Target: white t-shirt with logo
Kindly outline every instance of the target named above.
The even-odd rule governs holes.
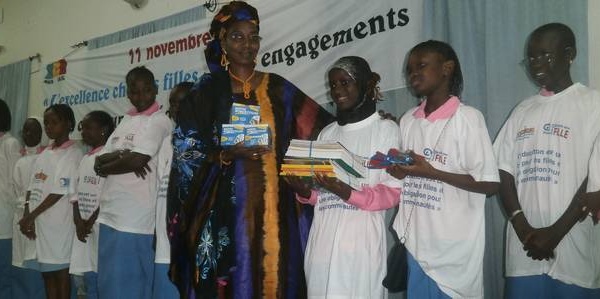
[[[499,168],[511,174],[514,178],[520,205],[528,221],[534,228],[547,227],[555,223],[566,210],[579,187],[588,174],[588,164],[594,143],[600,131],[600,93],[577,83],[555,95],[546,97],[538,95],[526,99],[515,108],[501,130],[493,146],[498,159]],[[524,276],[546,274],[561,281],[587,288],[600,288],[600,226],[594,226],[589,217],[581,223],[577,223],[558,245],[555,251],[555,258],[550,260],[536,261],[527,256],[511,224],[507,226],[506,269],[506,276]],[[590,164],[590,186],[599,189],[596,179],[599,164]]]
[[[53,149],[49,145],[37,158],[32,169],[32,174],[28,190],[30,194],[29,208],[32,212],[49,194],[59,194],[63,195],[58,201],[35,219],[36,245],[37,260],[42,263],[55,264],[65,264],[70,262],[72,244],[75,230],[72,213],[72,207],[70,203],[70,198],[75,195],[75,184],[77,177],[77,170],[83,154],[80,148],[73,141],[68,141],[60,147]]]
[[[384,221],[385,211],[365,211],[347,203],[337,196],[324,190],[320,190],[314,210],[314,218],[310,231],[304,262],[307,281],[309,298],[383,298],[387,292],[381,284],[386,272],[386,225]],[[379,151],[387,153],[390,148],[398,148],[398,126],[390,120],[381,120],[379,115],[376,113],[364,120],[342,126],[334,122],[323,129],[317,139],[338,141],[353,153],[367,158]],[[368,173],[368,181],[371,186],[381,183],[396,188],[400,188],[401,182],[391,177],[384,170],[372,169]]]
[[[16,196],[15,208],[13,222],[12,258],[12,265],[19,267],[23,267],[23,261],[28,260],[32,260],[36,258],[35,241],[27,238],[20,230],[18,223],[24,215],[24,207],[26,192],[30,181],[33,165],[38,156],[37,154],[32,153],[20,158],[15,165],[15,169],[13,175],[13,180]]]
[[[93,169],[96,157],[104,153],[101,149],[96,149],[94,152],[86,154],[81,161],[78,171],[78,176],[76,188],[76,192],[77,196],[73,198],[73,202],[78,202],[79,212],[82,220],[86,220],[90,218],[94,212],[99,206],[99,199],[101,195],[104,184],[105,178],[98,176]],[[81,242],[76,236],[73,239],[73,244],[69,272],[76,274],[92,271],[97,272],[98,249],[99,227],[97,220],[93,226],[91,232],[86,239],[85,243]]]
[[[109,138],[104,151],[109,153],[119,150],[128,150],[150,156],[148,164],[150,171],[146,174],[145,179],[139,178],[132,172],[115,175],[110,175],[106,178],[105,187],[100,203],[100,212],[98,221],[119,231],[142,234],[153,234],[155,227],[155,213],[157,193],[157,161],[156,157],[163,141],[172,131],[172,123],[161,109],[150,115],[138,115],[132,116],[126,115],[122,121]]]
[[[167,224],[166,219],[167,215],[167,195],[172,158],[173,152],[173,148],[171,142],[171,136],[167,136],[162,143],[158,156],[157,179],[157,183],[158,189],[156,207],[156,248],[155,263],[166,264],[170,264],[170,245],[167,233]]]
[[[12,227],[14,208],[14,201],[15,195],[12,183],[14,166],[17,161],[21,156],[20,151],[21,147],[19,141],[8,132],[5,132],[0,138],[0,239],[11,239],[13,234]]]
[[[408,225],[406,247],[427,275],[433,279],[444,293],[453,298],[483,297],[483,260],[485,240],[485,194],[470,192],[436,180],[418,177],[407,176],[404,180],[399,213],[394,222],[394,227],[399,236],[403,235],[412,210]],[[416,154],[424,156],[434,168],[450,173],[471,175],[477,182],[499,182],[499,177],[490,139],[483,115],[477,110],[461,103],[451,117],[432,121],[424,118],[417,118],[413,115],[418,108],[413,108],[404,114],[399,123],[400,131],[400,151],[413,150]]]

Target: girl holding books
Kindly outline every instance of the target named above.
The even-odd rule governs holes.
[[[314,219],[311,227],[305,255],[305,269],[309,298],[335,297],[340,298],[383,298],[387,295],[382,283],[386,271],[386,226],[384,220],[385,209],[392,207],[398,203],[400,194],[400,182],[381,170],[370,169],[365,180],[369,183],[358,190],[354,190],[347,184],[334,178],[318,175],[314,177],[315,184],[312,188],[297,177],[287,177],[287,181],[297,194],[297,198],[300,202],[314,205]],[[378,151],[385,152],[398,146],[398,127],[392,120],[383,120],[376,111],[376,103],[380,98],[377,85],[380,79],[379,75],[371,70],[367,62],[361,57],[349,56],[338,59],[330,69],[328,74],[331,97],[336,105],[337,113],[337,121],[323,128],[317,140],[338,141],[352,153],[365,157],[370,157]]]

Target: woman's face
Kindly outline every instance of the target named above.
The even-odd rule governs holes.
[[[359,87],[357,83],[345,70],[334,68],[329,72],[328,76],[329,78],[330,94],[336,106],[338,111],[346,111],[355,107],[360,103],[359,94]]]
[[[225,34],[221,39],[223,48],[227,54],[227,58],[232,65],[237,66],[250,66],[254,67],[257,54],[260,47],[260,42],[261,38],[258,31],[258,26],[249,21],[241,21],[233,23],[226,31]]]

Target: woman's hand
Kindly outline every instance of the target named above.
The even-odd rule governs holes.
[[[285,175],[284,180],[290,187],[295,193],[304,198],[309,198],[311,195],[311,189],[309,185],[303,180],[299,177],[295,176],[286,176]]]
[[[315,181],[321,186],[330,192],[336,195],[345,201],[347,201],[351,195],[352,189],[349,185],[335,178],[330,177],[320,174],[315,174]]]
[[[252,146],[246,147],[242,141],[233,146],[225,149],[221,152],[221,159],[228,162],[232,161],[236,159],[243,159],[258,160],[263,155],[271,151],[270,147],[266,146]]]

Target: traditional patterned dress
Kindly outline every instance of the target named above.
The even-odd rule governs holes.
[[[215,72],[203,76],[193,89],[191,95],[180,104],[180,113],[173,137],[174,155],[169,192],[168,222],[172,247],[171,276],[184,298],[214,298],[218,296],[241,298],[301,298],[306,296],[304,275],[302,266],[306,239],[310,225],[310,213],[296,203],[291,192],[278,176],[279,168],[291,138],[314,139],[320,130],[332,120],[332,116],[285,79],[275,74],[264,74],[261,82],[247,100],[240,94],[231,94],[229,75],[225,72]],[[221,125],[229,122],[231,106],[234,102],[249,105],[259,105],[261,122],[269,124],[272,150],[257,160],[239,159],[229,166],[222,166],[218,160]]]

